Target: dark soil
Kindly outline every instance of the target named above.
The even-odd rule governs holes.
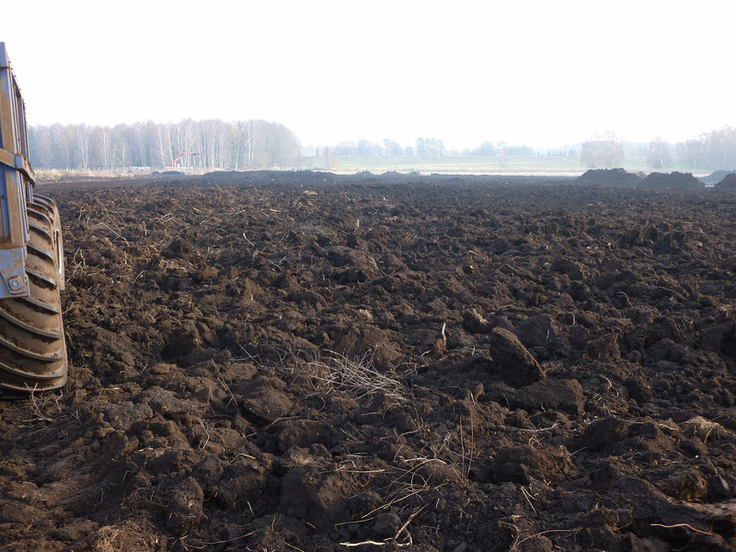
[[[713,186],[718,184],[724,181],[724,179],[730,175],[736,174],[734,171],[718,170],[708,175],[700,178],[701,181],[708,186]]]
[[[682,173],[675,171],[671,173],[659,173],[655,172],[648,175],[641,182],[641,186],[651,188],[662,187],[685,190],[692,189],[699,189],[704,187],[705,183],[698,179],[691,173]]]
[[[719,182],[715,184],[715,187],[721,189],[736,189],[736,173],[730,173],[725,175],[723,179]]]
[[[615,168],[613,169],[591,169],[587,171],[577,179],[576,183],[582,185],[591,186],[634,186],[639,185],[644,177],[638,174],[628,172],[622,168]]]
[[[301,173],[232,173],[199,177],[161,175],[147,180],[48,184],[42,191],[58,199],[64,223],[68,284],[63,298],[71,368],[65,391],[0,404],[0,549],[5,550],[143,551],[398,550],[417,551],[732,550],[736,544],[736,217],[736,195],[726,191],[580,185],[573,180]]]

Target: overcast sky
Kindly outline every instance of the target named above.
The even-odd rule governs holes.
[[[26,102],[29,124],[76,123],[111,125],[144,121],[177,122],[185,118],[234,120],[261,119],[278,122],[292,129],[304,145],[333,145],[344,140],[389,138],[411,146],[419,136],[442,139],[449,148],[469,148],[486,141],[543,147],[573,143],[610,130],[625,140],[648,141],[657,136],[676,142],[725,125],[736,126],[736,102],[733,91],[733,26],[736,7],[734,0],[590,0],[422,1],[408,0],[334,1],[162,0],[88,1],[76,0],[2,0],[14,9],[0,21],[0,40],[5,42]]]

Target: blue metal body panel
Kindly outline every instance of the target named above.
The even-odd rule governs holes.
[[[14,74],[10,65],[4,43],[0,42],[0,298],[20,297],[29,295],[28,280],[25,270],[26,246],[28,239],[28,231],[27,204],[33,200],[33,189],[35,185],[35,176],[28,160],[28,144],[25,106]]]

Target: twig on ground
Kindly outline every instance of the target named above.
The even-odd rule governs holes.
[[[411,522],[428,506],[425,504],[414,511],[403,525],[399,528],[394,537],[380,541],[367,540],[355,543],[345,542],[339,544],[349,548],[367,545],[380,546],[384,546],[392,544],[398,547],[405,547],[413,545],[413,538],[407,529]],[[399,537],[406,531],[407,539],[405,542],[399,542]]]
[[[573,529],[552,529],[539,532],[528,536],[524,538],[513,544],[509,551],[509,552],[513,552],[514,550],[518,550],[519,546],[523,543],[531,539],[536,538],[542,536],[546,534],[555,533],[559,533],[561,532],[572,533],[576,531]]]
[[[714,536],[715,535],[711,532],[698,529],[689,524],[685,523],[680,523],[671,525],[667,525],[655,523],[650,524],[652,527],[671,528],[686,528],[691,530],[694,532],[702,534]]]

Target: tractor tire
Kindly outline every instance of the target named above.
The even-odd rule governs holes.
[[[26,271],[29,281],[30,296],[0,300],[0,396],[6,398],[25,397],[34,392],[61,388],[66,384],[68,364],[60,297],[60,292],[64,287],[64,273],[63,250],[58,210],[54,201],[48,198],[36,195],[33,202],[28,204],[29,238],[27,246]]]

